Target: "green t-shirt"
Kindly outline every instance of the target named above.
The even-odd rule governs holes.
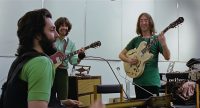
[[[49,101],[54,78],[55,76],[55,68],[52,62],[48,57],[44,56],[38,56],[40,57],[36,57],[30,60],[23,66],[22,71],[20,74],[20,78],[25,81],[28,82],[28,101],[41,100],[45,101]]]
[[[144,71],[142,75],[140,77],[132,79],[134,80],[132,81],[139,85],[144,86],[156,86],[160,87],[160,79],[158,65],[158,59],[159,53],[162,53],[163,51],[162,47],[159,41],[157,41],[151,46],[150,50],[150,54],[151,52],[153,55],[153,57],[146,62],[145,65]],[[138,37],[133,38],[128,44],[125,49],[128,51],[131,49],[138,48],[139,44],[143,41],[146,41],[147,43],[147,44],[151,41],[155,39],[158,36],[153,36],[150,38],[144,38],[141,36],[136,36]]]

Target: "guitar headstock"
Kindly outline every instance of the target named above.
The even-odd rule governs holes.
[[[90,48],[94,48],[99,47],[101,46],[101,42],[99,41],[97,41],[89,45]]]
[[[169,26],[169,28],[173,28],[180,24],[184,22],[184,18],[183,17],[179,17],[176,21],[172,22]]]
[[[173,22],[167,27],[163,30],[163,33],[167,32],[170,28],[174,28],[178,25],[184,22],[184,18],[183,17],[179,17],[176,21]]]

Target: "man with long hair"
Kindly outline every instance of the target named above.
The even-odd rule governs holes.
[[[149,48],[149,52],[153,54],[153,57],[146,61],[145,65],[144,70],[141,76],[134,78],[133,77],[133,82],[141,87],[136,86],[135,87],[136,98],[138,99],[142,99],[150,97],[153,94],[159,95],[160,79],[158,65],[158,61],[159,53],[161,53],[167,61],[168,60],[170,59],[170,52],[167,45],[166,40],[163,33],[159,34],[159,36],[157,35],[155,35],[155,29],[153,20],[149,13],[141,13],[139,17],[137,22],[136,33],[139,35],[135,37],[134,37],[122,51],[120,52],[119,57],[121,60],[132,65],[136,65],[140,64],[140,62],[139,58],[135,57],[129,57],[126,55],[128,51],[135,48],[137,49],[140,44],[140,43],[145,41],[147,44],[148,45],[154,40],[158,39],[158,41],[154,41],[156,42]],[[147,92],[140,88],[140,87],[144,88],[145,89],[150,92]],[[143,53],[145,52],[141,52],[141,54]]]

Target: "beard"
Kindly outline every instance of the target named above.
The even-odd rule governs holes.
[[[44,33],[41,37],[41,40],[39,42],[45,54],[47,54],[49,56],[54,54],[54,52],[55,54],[57,50],[56,49],[53,44],[55,42],[53,41],[52,41],[49,39],[47,37]]]

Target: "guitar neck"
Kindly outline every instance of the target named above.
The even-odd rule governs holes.
[[[150,49],[152,45],[156,43],[158,40],[158,35],[156,38],[151,41],[150,39],[150,42],[146,47],[143,52],[144,52]],[[162,32],[163,34],[167,32],[170,28],[171,27],[166,27]]]
[[[71,53],[70,53],[65,56],[66,59],[74,55],[78,54],[78,51],[81,49],[75,51]],[[90,48],[90,47],[91,46],[87,46],[83,48],[86,50]]]
[[[164,35],[170,28],[169,26],[167,27],[162,31]]]
[[[183,17],[179,17],[176,21],[173,22],[162,31],[163,34],[167,32],[170,28],[173,28],[180,24],[184,21],[184,18]],[[155,38],[152,42],[151,41],[149,45],[147,45],[147,47],[142,51],[145,52],[146,50],[150,50],[149,49],[154,43],[158,41],[158,39],[156,36],[156,40]]]

